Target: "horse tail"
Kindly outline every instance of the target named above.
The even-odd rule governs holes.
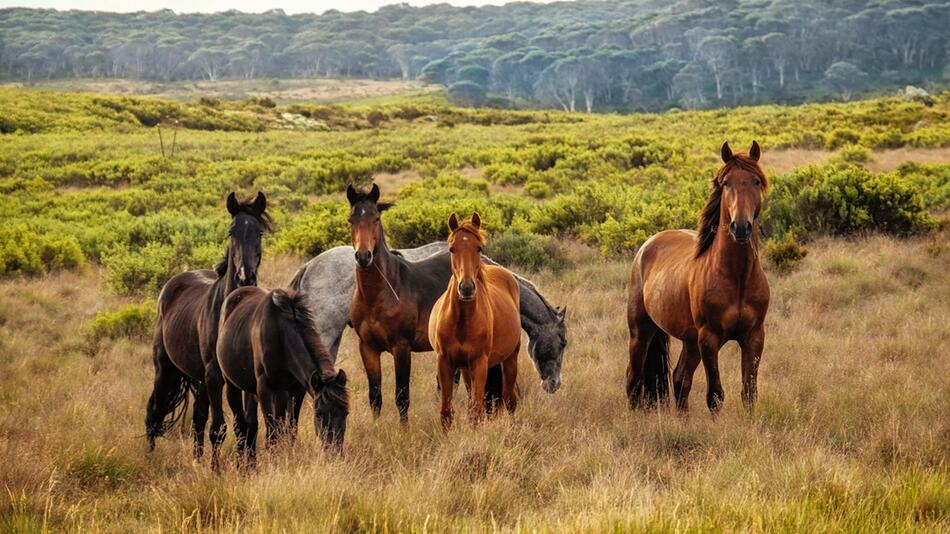
[[[153,343],[153,362],[155,370],[155,377],[153,391],[148,401],[145,425],[150,450],[154,448],[155,438],[162,436],[173,428],[184,416],[188,407],[189,392],[194,392],[193,382],[172,363],[165,348],[161,325],[159,323]]]
[[[295,291],[299,291],[300,290],[303,277],[306,271],[306,265],[305,265],[298,269],[290,283],[290,288]]]
[[[643,381],[646,400],[651,404],[665,403],[669,395],[669,381],[670,376],[669,363],[669,335],[661,329],[657,329],[650,342],[644,364],[644,370]]]

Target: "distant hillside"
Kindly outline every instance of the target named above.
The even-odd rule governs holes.
[[[889,90],[909,84],[944,88],[950,75],[950,2],[903,0],[748,0],[736,1],[588,0],[550,4],[514,3],[499,7],[457,8],[442,4],[415,9],[404,4],[385,7],[373,13],[329,11],[321,15],[287,15],[278,9],[262,13],[176,14],[170,10],[124,14],[13,8],[0,11],[0,78],[12,80],[63,78],[126,78],[164,81],[239,78],[336,78],[415,79],[444,84],[456,103],[564,108],[570,110],[653,110],[676,106],[696,108],[765,102],[792,103],[833,98],[846,100],[856,93]]]

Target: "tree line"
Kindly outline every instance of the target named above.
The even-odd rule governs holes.
[[[211,14],[177,14],[171,11],[116,13],[15,8],[0,10],[0,77],[11,80],[66,78],[126,78],[161,81],[236,78],[336,78],[417,79],[447,85],[450,98],[462,104],[560,108],[573,111],[654,110],[672,107],[701,108],[765,102],[793,103],[836,97],[847,101],[854,93],[912,85],[943,87],[950,78],[950,2],[934,0],[605,0],[544,4],[521,2],[498,6],[456,8],[445,4],[416,8],[402,3],[367,12],[288,15],[277,9],[254,15],[233,11]]]

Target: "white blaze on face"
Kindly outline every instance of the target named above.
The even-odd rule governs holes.
[[[243,265],[242,265],[239,270],[239,277],[242,282],[246,280],[245,269]]]

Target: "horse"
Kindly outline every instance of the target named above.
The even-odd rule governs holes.
[[[629,331],[629,362],[626,378],[626,393],[631,408],[665,402],[669,393],[668,345],[670,335],[683,341],[682,352],[673,373],[673,390],[677,407],[683,412],[688,411],[688,398],[697,364],[702,360],[708,379],[707,407],[715,415],[725,400],[718,368],[718,352],[727,341],[736,340],[741,348],[742,400],[747,409],[753,409],[756,398],[758,368],[765,340],[764,324],[769,304],[769,286],[759,258],[758,218],[768,181],[758,162],[762,151],[755,141],[747,154],[733,153],[726,141],[721,148],[722,165],[712,182],[712,191],[702,212],[698,231],[676,230],[660,232],[645,242],[634,258],[629,285],[627,319]]]
[[[449,218],[452,276],[445,291],[436,302],[429,318],[429,337],[437,354],[441,402],[441,420],[444,428],[448,429],[452,422],[453,375],[456,369],[461,368],[471,396],[471,413],[474,421],[480,420],[484,413],[485,385],[489,368],[500,364],[503,378],[502,401],[510,413],[515,411],[517,404],[517,362],[520,345],[519,285],[511,273],[501,267],[484,264],[480,254],[486,241],[478,212],[461,224],[454,212]]]
[[[267,443],[273,443],[284,425],[292,438],[296,433],[296,425],[305,394],[309,393],[314,398],[314,427],[328,450],[338,452],[342,450],[349,404],[344,370],[335,371],[333,362],[313,326],[313,319],[304,303],[307,297],[300,292],[280,290],[266,291],[256,287],[243,287],[228,295],[222,307],[216,352],[221,372],[227,382],[229,403],[234,412],[239,454],[253,464],[256,448],[256,437],[258,424],[257,407],[259,401],[264,412]],[[218,450],[217,445],[213,449],[213,465],[217,466]],[[221,396],[220,388],[210,394]]]
[[[382,405],[380,354],[385,351],[393,355],[396,379],[395,401],[403,424],[408,423],[409,391],[412,352],[425,352],[433,350],[428,335],[428,321],[432,306],[445,287],[441,282],[451,277],[451,267],[444,262],[430,259],[412,263],[389,249],[386,242],[380,216],[391,205],[378,202],[380,193],[375,183],[369,193],[357,191],[351,184],[347,190],[347,198],[351,208],[349,220],[356,262],[355,287],[350,308],[350,323],[360,338],[359,349],[369,383],[369,401],[375,417],[379,417]]]
[[[260,191],[252,202],[240,202],[233,191],[227,198],[226,207],[232,218],[228,244],[223,258],[213,270],[196,270],[175,275],[163,286],[157,301],[157,325],[153,340],[153,362],[155,373],[153,389],[148,402],[145,424],[149,452],[154,451],[156,438],[168,431],[183,415],[186,410],[189,391],[194,398],[193,421],[194,457],[201,458],[204,448],[204,432],[212,399],[207,394],[208,379],[215,380],[220,376],[215,355],[219,312],[225,297],[238,287],[255,285],[261,257],[262,234],[272,226],[266,210],[266,197]],[[222,440],[226,431],[219,401],[212,421],[211,442]]]
[[[298,269],[290,283],[292,289],[306,292],[309,297],[308,302],[320,304],[310,308],[314,324],[335,362],[343,332],[349,322],[350,307],[355,289],[354,248],[348,245],[328,249],[310,260]],[[564,352],[567,345],[567,336],[565,320],[566,308],[554,308],[530,280],[513,273],[519,283],[521,324],[528,337],[527,351],[541,379],[541,388],[548,393],[555,393],[562,384],[561,373]],[[448,246],[446,241],[437,241],[420,247],[392,251],[412,263],[427,259],[444,263],[445,267],[438,270],[437,274],[450,273]],[[497,393],[500,397],[501,369],[493,366],[489,371],[489,384],[497,386]],[[441,292],[450,279],[447,275],[439,284]],[[483,254],[481,259],[488,264],[498,264]],[[493,392],[493,387],[489,385],[489,392]]]

